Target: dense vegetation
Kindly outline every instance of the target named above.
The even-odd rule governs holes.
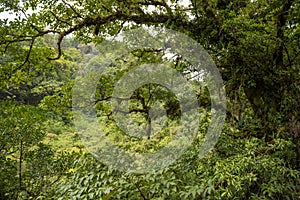
[[[107,0],[103,1],[79,0],[0,0],[0,108],[0,199],[300,199],[300,29],[299,25],[300,11],[300,0],[190,0],[183,4],[179,1],[151,0]],[[196,41],[204,47],[212,57],[222,76],[226,88],[227,117],[217,145],[203,157],[198,156],[199,148],[210,122],[211,99],[207,88],[199,78],[191,80],[199,105],[200,117],[199,133],[188,150],[173,164],[152,173],[141,174],[121,172],[102,163],[90,154],[80,140],[80,133],[74,126],[72,106],[72,91],[77,71],[86,66],[94,66],[106,60],[109,55],[99,53],[99,44],[106,39],[110,39],[123,31],[142,26],[147,27],[163,27],[183,33]],[[191,78],[191,65],[179,55],[167,56],[168,52],[161,49],[138,49],[125,56],[114,60],[100,78],[95,94],[96,100],[93,104],[101,123],[105,124],[107,136],[118,146],[128,151],[137,152],[152,152],[167,144],[178,126],[180,107],[174,94],[158,84],[147,84],[137,89],[131,97],[131,117],[142,127],[149,122],[148,110],[158,102],[166,111],[168,125],[158,135],[139,138],[126,135],[114,122],[110,105],[114,86],[126,72],[142,64],[167,62],[168,66]]]

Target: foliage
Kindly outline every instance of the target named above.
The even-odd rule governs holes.
[[[10,18],[1,17],[0,22],[0,173],[0,199],[298,199],[300,195],[300,118],[299,114],[300,78],[300,56],[299,0],[242,0],[238,1],[218,0],[192,0],[183,6],[180,1],[150,0],[109,1],[73,0],[63,0],[59,1],[45,0],[14,1],[0,0],[0,13],[7,12],[11,13]],[[192,80],[199,104],[201,122],[198,135],[184,155],[172,165],[155,173],[143,174],[122,173],[109,168],[96,160],[84,149],[72,124],[72,90],[76,71],[85,66],[95,66],[111,55],[100,55],[96,46],[105,39],[111,39],[124,30],[140,26],[162,26],[184,33],[203,45],[213,58],[223,78],[227,92],[228,116],[223,132],[216,147],[205,157],[198,157],[199,148],[210,121],[210,101],[208,88],[198,80]],[[97,107],[97,115],[103,124],[108,137],[119,146],[129,151],[144,152],[151,152],[168,143],[171,136],[166,133],[176,130],[180,107],[174,95],[165,88],[155,84],[148,84],[137,89],[130,100],[132,118],[141,126],[147,126],[150,107],[160,104],[167,112],[169,126],[164,128],[160,134],[139,139],[126,136],[113,121],[111,103],[114,86],[119,79],[130,70],[142,64],[166,62],[171,67],[191,78],[187,73],[192,69],[180,56],[176,55],[171,59],[166,56],[167,52],[155,49],[149,50],[132,51],[127,57],[122,57],[112,62],[108,69],[101,75],[95,95],[97,100],[90,105]]]
[[[52,185],[66,175],[69,169],[69,165],[74,157],[71,153],[61,152],[56,153],[50,146],[43,143],[42,140],[45,134],[43,128],[47,115],[39,109],[35,107],[26,105],[18,105],[12,102],[5,101],[0,103],[1,109],[0,115],[1,139],[0,147],[1,187],[0,195],[1,199],[35,199],[44,195],[50,192],[51,194]]]

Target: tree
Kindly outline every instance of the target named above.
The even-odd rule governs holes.
[[[74,157],[70,154],[54,152],[49,146],[41,142],[45,134],[42,126],[46,119],[45,113],[36,107],[25,105],[21,106],[9,101],[4,101],[0,103],[1,108],[0,117],[1,133],[0,152],[1,184],[0,197],[3,199],[27,199],[41,197],[47,193],[51,193],[53,184],[66,176],[69,165]]]
[[[98,195],[97,191],[89,192],[95,196],[86,197],[92,183],[97,187],[97,182],[101,177],[90,176],[85,177],[87,171],[94,171],[88,167],[94,162],[89,161],[82,170],[72,177],[72,181],[66,185],[71,187],[62,192],[71,191],[68,195],[75,194],[89,198],[106,196],[108,198],[114,195],[118,198],[130,197],[147,199],[152,197],[179,198],[183,197],[202,198],[257,198],[262,197],[295,199],[299,194],[299,168],[300,164],[299,85],[299,29],[299,0],[255,0],[230,1],[226,0],[191,0],[187,6],[180,5],[178,1],[152,0],[110,1],[93,2],[89,0],[61,1],[40,0],[32,1],[14,1],[1,0],[0,9],[11,12],[17,16],[15,20],[1,19],[0,41],[1,59],[1,89],[10,84],[17,85],[28,81],[36,69],[44,69],[66,57],[68,50],[64,50],[63,42],[71,35],[81,42],[98,44],[108,36],[113,36],[124,30],[143,25],[150,26],[161,26],[183,32],[199,42],[213,57],[221,73],[226,85],[229,107],[228,113],[229,123],[225,128],[225,133],[209,159],[204,159],[205,165],[200,160],[192,161],[194,151],[189,152],[187,159],[182,165],[166,169],[164,180],[171,183],[170,190],[163,190],[164,184],[159,185],[154,177],[138,177],[131,175],[128,182],[117,181],[119,174],[115,174],[111,180],[108,176],[115,173],[104,170],[104,182],[109,180],[109,184]],[[45,105],[54,105],[60,97],[66,105],[70,107],[70,84],[60,93],[44,99]],[[105,98],[111,94],[106,90],[102,99],[100,88],[97,106],[103,111],[107,111]],[[137,95],[135,100],[142,102],[147,96],[147,86],[138,91],[144,95]],[[109,75],[100,80],[100,85],[113,83]],[[40,44],[41,40],[46,39],[52,34],[51,44]],[[74,183],[83,184],[83,190],[74,189]],[[199,93],[199,99],[207,101],[207,95]],[[191,164],[192,173],[185,172],[187,164]],[[120,76],[125,72],[118,68],[113,70]],[[85,53],[93,51],[91,47],[85,47]],[[196,178],[201,173],[204,183]],[[180,191],[177,196],[170,191]],[[118,197],[114,191],[122,191]],[[143,56],[151,57],[149,53]],[[183,64],[183,68],[189,67]]]
[[[68,35],[73,34],[79,39],[88,42],[98,42],[108,35],[116,35],[121,29],[132,27],[137,24],[162,25],[180,31],[185,31],[192,37],[197,40],[218,57],[218,63],[224,79],[235,83],[229,89],[236,92],[238,85],[242,86],[257,116],[263,121],[270,121],[267,116],[267,111],[275,111],[271,115],[281,112],[280,108],[285,95],[278,94],[284,94],[287,89],[294,85],[295,81],[289,78],[290,74],[296,74],[294,67],[298,60],[298,54],[297,42],[299,38],[297,23],[299,19],[297,11],[300,2],[294,0],[290,0],[283,3],[279,0],[273,1],[260,0],[252,2],[247,0],[236,3],[228,1],[193,1],[186,7],[178,5],[176,1],[169,3],[154,0],[125,2],[114,1],[95,3],[91,6],[90,1],[74,1],[70,2],[65,1],[49,3],[42,1],[15,2],[3,1],[1,9],[16,13],[20,19],[12,21],[2,20],[2,32],[1,45],[4,52],[12,51],[16,43],[29,41],[30,47],[19,59],[23,58],[25,65],[29,61],[31,52],[36,43],[36,39],[45,35],[52,34],[57,36],[57,52],[49,51],[39,57],[49,60],[59,59],[62,55],[62,42]],[[155,10],[150,12],[144,8],[155,5]],[[239,80],[235,80],[234,74],[243,73]],[[18,67],[14,66],[11,75],[15,74]],[[40,12],[28,13],[29,9]],[[275,79],[279,80],[279,84],[274,84]],[[289,91],[297,92],[297,88]],[[125,26],[125,22],[131,22]],[[229,65],[234,62],[235,66]],[[18,59],[14,55],[14,60]]]

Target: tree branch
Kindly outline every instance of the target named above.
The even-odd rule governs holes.
[[[76,9],[64,0],[61,1],[65,4],[70,8],[71,8],[71,9],[77,16],[78,17],[83,19],[84,18],[80,15],[81,14],[77,12]]]
[[[59,18],[53,11],[49,11],[55,18],[56,20],[62,23],[64,23],[70,26],[72,26],[70,23]]]

